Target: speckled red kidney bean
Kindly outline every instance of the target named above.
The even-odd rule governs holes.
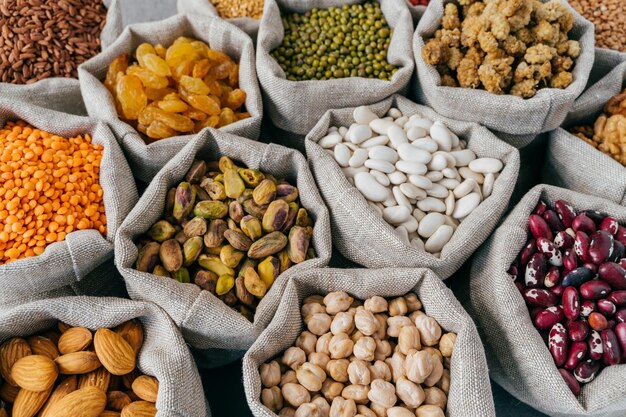
[[[622,226],[619,226],[618,229],[617,233],[615,235],[615,239],[619,241],[623,244],[626,245],[626,227]]]
[[[560,279],[560,275],[559,268],[554,266],[549,268],[544,279],[544,286],[549,289],[554,287],[558,284]]]
[[[581,259],[583,262],[587,262],[589,260],[588,253],[590,242],[590,238],[586,233],[581,231],[577,231],[574,240],[574,246],[573,244],[574,251],[577,257]]]
[[[606,231],[601,230],[593,233],[590,237],[590,242],[588,252],[589,257],[591,261],[596,264],[600,264],[606,260],[612,255],[613,249],[613,236]]]
[[[577,256],[573,247],[572,247],[565,249],[565,250],[563,254],[563,265],[564,263],[565,270],[570,271],[576,268],[578,264],[578,260]],[[562,276],[566,275],[565,271],[563,271]]]
[[[552,241],[554,237],[552,231],[544,219],[540,215],[531,214],[529,220],[529,228],[534,238],[536,239],[540,237],[544,237]]]
[[[597,228],[593,220],[584,213],[581,213],[577,215],[572,224],[572,228],[575,232],[582,231],[589,235],[595,232]]]
[[[579,267],[567,273],[568,274],[564,276],[562,284],[564,287],[573,286],[578,287],[584,283],[592,279],[594,275],[592,271],[588,268],[584,267]]]
[[[574,243],[574,238],[571,236],[565,231],[561,231],[556,234],[556,235],[554,239],[554,243],[556,247],[562,249],[571,247]]]
[[[592,312],[589,316],[588,321],[589,325],[593,330],[600,331],[604,330],[607,328],[608,324],[606,317],[600,313],[596,311],[597,312]]]
[[[625,256],[626,252],[626,246],[620,242],[614,239],[613,242],[613,250],[611,255],[608,259],[609,262],[619,262]]]
[[[558,284],[551,288],[549,288],[547,289],[558,297],[562,297],[563,292],[564,290],[564,286],[563,288],[562,283],[558,283]]]
[[[582,341],[586,339],[589,333],[589,327],[588,323],[584,320],[571,320],[567,322],[567,326],[569,338],[572,342]]]
[[[582,341],[578,342],[575,342],[570,346],[568,356],[566,361],[564,367],[569,370],[573,370],[586,355],[587,354],[588,346],[586,342]]]
[[[554,204],[554,208],[562,222],[565,227],[568,228],[572,226],[573,221],[576,217],[576,213],[571,205],[567,202],[563,200],[557,200]]]
[[[549,307],[541,311],[536,315],[534,319],[535,327],[541,330],[546,330],[551,328],[555,324],[560,322],[564,319],[563,308],[560,306],[552,306],[554,307]]]
[[[575,320],[578,318],[580,311],[580,297],[578,291],[575,287],[571,286],[564,289],[561,302],[562,303],[564,316],[570,320]]]
[[[546,203],[540,200],[537,204],[533,210],[533,213],[541,216],[547,209],[548,208]]]
[[[584,298],[588,300],[597,300],[606,296],[611,292],[611,287],[606,282],[599,280],[592,280],[582,284],[579,289],[580,295]]]
[[[539,288],[526,288],[522,294],[526,302],[530,305],[545,307],[549,307],[553,306],[557,303],[558,299],[556,295],[547,290]]]
[[[620,308],[622,309],[617,309],[617,310],[614,315],[615,320],[619,323],[625,323],[626,321],[626,308]]]
[[[621,359],[621,351],[620,344],[616,335],[613,330],[609,329],[601,331],[601,336],[603,347],[603,360],[609,365],[615,365],[620,363]]]
[[[615,304],[608,300],[604,299],[601,299],[597,301],[597,308],[598,312],[602,313],[605,317],[611,317],[616,313],[617,309],[615,305]]]
[[[613,262],[606,262],[602,263],[598,269],[598,273],[599,277],[608,283],[612,287],[617,290],[626,290],[626,270],[619,265]]]
[[[526,266],[525,275],[525,285],[532,287],[538,286],[544,279],[547,272],[547,264],[546,259],[544,255],[540,253],[534,253]]]
[[[599,332],[592,330],[587,340],[588,346],[589,347],[588,351],[588,355],[590,359],[598,360],[602,358],[603,353],[603,349],[602,340]]]
[[[609,216],[603,219],[599,226],[600,230],[603,230],[608,232],[612,235],[618,234],[617,233],[619,225],[619,224],[615,218]]]
[[[520,265],[524,266],[527,265],[531,258],[536,252],[537,248],[536,247],[536,243],[535,239],[530,239],[522,250],[520,254]]]
[[[519,271],[516,265],[511,265],[508,271],[507,272],[515,282],[518,278]]]
[[[617,262],[622,268],[626,269],[626,258],[622,258],[619,262]]]
[[[590,300],[584,300],[581,304],[581,308],[580,313],[583,317],[587,317],[594,311],[596,311],[596,303]]]
[[[536,240],[536,244],[537,248],[546,258],[549,264],[553,266],[562,266],[563,262],[561,253],[558,248],[554,245],[552,241],[546,238],[541,237]]]
[[[618,341],[619,341],[620,346],[622,354],[622,359],[626,361],[626,323],[618,323],[615,327],[614,331]]]
[[[579,382],[577,380],[572,373],[565,369],[561,368],[558,369],[558,370],[560,374],[574,395],[576,396],[580,395],[580,391],[581,391]]]
[[[587,209],[589,210],[584,210],[583,213],[584,214],[592,220],[595,224],[599,226],[604,219],[608,216],[606,213],[598,211],[599,210],[593,210]]]
[[[556,212],[552,210],[546,210],[542,216],[551,229],[555,232],[564,231],[565,227],[559,218]]]
[[[598,269],[597,265],[593,263],[585,263],[584,262],[583,267],[587,268],[592,271],[593,274],[596,274]]]
[[[609,300],[614,303],[617,307],[622,307],[626,306],[626,290],[620,290],[618,291],[614,291],[606,298]]]
[[[565,327],[560,323],[555,323],[551,328],[549,335],[549,339],[548,346],[551,353],[553,357],[554,361],[557,366],[562,366],[565,362],[567,358],[568,347],[567,336],[567,331]]]
[[[600,362],[590,359],[588,359],[578,364],[573,373],[578,382],[583,383],[588,383],[592,381],[595,377],[600,368]]]

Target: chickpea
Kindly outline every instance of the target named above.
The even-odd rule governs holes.
[[[330,359],[329,355],[325,353],[321,352],[313,352],[309,354],[308,358],[308,362],[309,362],[318,366],[322,368],[322,369],[326,369],[326,367]]]
[[[457,335],[454,333],[445,333],[441,338],[439,342],[439,349],[444,357],[450,358],[452,356],[453,350]]]
[[[399,352],[395,352],[391,357],[385,360],[385,362],[391,370],[394,383],[400,378],[406,375],[405,366],[404,366],[406,359],[405,355]]]
[[[295,342],[295,346],[301,349],[308,355],[315,351],[316,346],[317,342],[317,337],[312,333],[307,331],[303,331],[298,337]]]
[[[369,402],[368,398],[369,386],[367,385],[360,385],[352,384],[354,385],[349,385],[344,388],[341,395],[344,399],[353,400],[356,404],[360,404],[364,405]]]
[[[374,338],[368,337],[361,337],[354,345],[353,353],[356,358],[366,361],[370,361],[374,360],[376,348],[376,342]]]
[[[404,297],[397,297],[389,302],[389,306],[388,308],[390,316],[404,316],[408,312],[408,308],[407,303]]]
[[[319,337],[318,337],[315,350],[320,353],[323,353],[330,354],[329,348],[329,344],[331,339],[334,335],[332,333],[328,332]]]
[[[353,417],[356,413],[356,403],[352,400],[347,400],[341,397],[335,397],[332,402],[330,410],[329,417]]]
[[[429,376],[433,369],[432,357],[428,352],[412,350],[406,355],[404,366],[407,378],[412,381],[419,384],[423,383],[425,379]]]
[[[451,359],[452,358],[444,357],[444,369],[450,369],[451,365]]]
[[[281,376],[281,380],[279,386],[282,388],[285,384],[290,383],[297,383],[296,371],[290,369]]]
[[[446,369],[444,369],[441,379],[434,385],[439,388],[447,394],[449,393],[450,383],[450,370]]]
[[[301,308],[301,314],[302,318],[305,318],[319,313],[324,314],[326,314],[326,310],[322,303],[310,303],[308,304],[304,304]]]
[[[267,388],[270,388],[279,384],[281,379],[280,366],[277,361],[272,361],[265,364],[260,365],[260,376],[262,384]]]
[[[364,405],[358,405],[357,407],[358,415],[360,415],[363,417],[377,417],[376,415],[371,409]]]
[[[319,406],[313,403],[305,403],[300,405],[296,411],[294,417],[324,417],[323,411],[321,410]]]
[[[348,374],[349,380],[352,384],[361,385],[369,385],[370,381],[370,372],[368,364],[364,361],[360,360],[354,360],[348,367]]]
[[[340,396],[344,388],[343,384],[332,379],[326,379],[322,385],[321,392],[325,399],[332,402],[335,397]]]
[[[375,339],[376,344],[375,357],[374,359],[383,361],[392,354],[392,348],[390,342],[386,340],[383,340]]]
[[[425,395],[424,391],[421,386],[410,381],[407,378],[403,377],[396,382],[396,393],[398,397],[405,404],[409,407],[414,409],[418,407],[423,403],[425,399]]]
[[[298,407],[304,403],[311,402],[310,393],[301,385],[294,383],[288,383],[283,386],[281,391],[283,396],[284,400],[294,407]]]
[[[420,310],[416,310],[418,311],[411,312],[409,316],[408,316],[413,323],[415,323],[416,318],[426,314],[422,311]]]
[[[332,379],[338,382],[348,382],[349,378],[348,373],[348,367],[350,363],[348,359],[338,359],[336,360],[330,360],[327,365],[326,371],[330,375]]]
[[[377,417],[387,417],[387,408],[375,403],[371,403],[370,405],[370,409],[374,412]]]
[[[299,383],[309,391],[314,392],[319,391],[322,387],[322,383],[326,378],[326,374],[323,369],[316,365],[306,362],[296,370],[296,376]]]
[[[335,291],[337,292],[332,292],[325,296],[323,301],[326,308],[328,314],[334,315],[340,312],[346,311],[350,308],[352,303],[355,300],[346,293],[342,291]]]
[[[409,317],[403,316],[397,316],[393,317],[389,317],[387,320],[388,329],[387,327],[387,333],[389,337],[398,337],[400,330],[403,326],[413,326],[413,323]]]
[[[409,312],[411,313],[415,311],[421,310],[423,306],[417,295],[414,293],[410,293],[404,296],[407,305],[408,311]]]
[[[369,365],[370,375],[370,380],[377,379],[382,379],[389,382],[392,378],[391,369],[384,361],[378,360],[373,364]]]
[[[354,329],[354,317],[352,314],[345,312],[338,312],[333,319],[330,328],[331,333],[334,334],[342,333],[351,334]]]
[[[375,318],[377,319],[378,323],[378,328],[376,332],[370,335],[376,339],[378,339],[382,340],[387,338],[387,320],[388,316],[383,314],[375,314]]]
[[[323,397],[322,396],[318,396],[312,400],[312,403],[318,406],[322,417],[328,417],[329,415],[330,409],[330,405],[327,400]]]
[[[442,390],[436,387],[429,387],[424,390],[425,395],[425,399],[424,403],[427,405],[433,405],[438,407],[442,409],[445,409],[447,402],[447,397],[446,393]]]
[[[332,359],[336,359],[347,358],[353,353],[354,343],[347,334],[343,333],[339,333],[331,338],[329,345],[330,356]]]
[[[355,330],[350,336],[351,340],[355,343],[361,338],[364,337],[363,332],[362,334],[359,330]]]
[[[380,313],[388,311],[388,304],[386,300],[382,297],[378,296],[374,296],[367,299],[364,304],[364,308],[369,311],[373,313]]]
[[[379,405],[386,408],[389,408],[395,405],[397,398],[395,393],[395,389],[394,385],[389,382],[380,379],[376,379],[371,382],[370,389],[368,397],[371,402]]]
[[[425,315],[423,315],[416,318],[415,324],[418,329],[420,333],[421,339],[422,344],[426,346],[435,346],[439,341],[441,337],[442,332],[441,328],[435,319]]]
[[[302,302],[303,305],[315,303],[322,305],[324,304],[324,296],[317,294],[313,295],[311,295],[304,298]]]
[[[444,370],[442,362],[436,359],[431,355],[432,362],[433,368],[430,374],[424,381],[424,385],[431,387],[435,385],[441,378]]]
[[[445,417],[445,415],[442,409],[438,407],[431,405],[423,405],[416,410],[416,416],[419,417]]]
[[[415,417],[415,414],[408,409],[403,407],[399,407],[395,406],[397,407],[392,407],[387,410],[387,416],[390,417]]]
[[[317,313],[312,315],[305,318],[305,322],[309,331],[315,335],[320,336],[328,332],[329,331],[332,319],[328,314],[324,313]]]
[[[354,320],[356,328],[360,331],[365,335],[369,336],[373,334],[378,330],[379,324],[378,320],[375,318],[374,314],[367,310],[363,308],[359,308],[356,312]]]
[[[261,393],[261,400],[264,405],[271,410],[275,412],[279,411],[283,406],[283,397],[281,393],[281,389],[276,386],[271,387],[263,389]]]
[[[278,414],[279,417],[295,417],[295,414],[296,410],[290,407],[286,407],[282,409],[281,409],[279,413]]]
[[[406,356],[411,349],[419,350],[421,348],[420,339],[420,334],[417,328],[413,326],[405,326],[400,329],[400,332],[398,338],[398,350]]]
[[[284,353],[282,359],[283,364],[284,364],[295,370],[306,361],[306,354],[301,348],[297,347],[289,347]]]
[[[444,359],[441,353],[438,349],[430,347],[425,347],[421,350],[427,351],[433,358],[434,359],[438,360],[438,361],[443,363],[443,359]]]

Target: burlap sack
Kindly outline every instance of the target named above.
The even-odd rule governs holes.
[[[162,310],[153,304],[116,298],[74,297],[61,298],[38,301],[23,305],[0,314],[0,343],[15,336],[28,336],[34,333],[48,329],[59,321],[75,326],[87,327],[93,331],[99,328],[110,328],[132,319],[139,319],[144,328],[144,341],[137,360],[137,366],[143,373],[156,377],[159,381],[156,417],[206,417],[211,415],[206,403],[200,378],[188,348],[176,327]]]
[[[303,328],[300,310],[302,300],[307,296],[341,290],[359,299],[364,299],[376,295],[386,297],[399,296],[414,291],[423,303],[425,313],[436,319],[445,330],[458,333],[451,363],[451,382],[448,397],[447,416],[452,417],[478,416],[483,417],[495,416],[494,407],[483,348],[474,324],[452,293],[435,274],[426,269],[381,269],[377,270],[355,269],[327,269],[303,271],[291,276],[273,320],[250,349],[243,360],[243,377],[247,400],[253,414],[257,417],[275,417],[270,411],[260,402],[261,384],[258,367],[292,345]]]
[[[550,353],[541,335],[534,327],[524,301],[507,271],[528,239],[528,219],[538,201],[542,200],[550,204],[559,199],[567,200],[577,210],[594,209],[609,213],[621,223],[626,222],[626,208],[603,199],[548,185],[538,185],[527,194],[475,256],[472,266],[468,292],[461,295],[463,304],[474,319],[484,342],[491,376],[494,380],[518,399],[545,413],[554,416],[623,416],[626,409],[626,366],[615,366],[604,368],[592,382],[583,386],[578,400],[571,392],[557,370]]]
[[[571,38],[580,41],[581,53],[577,60],[573,71],[574,81],[568,88],[562,90],[548,88],[540,89],[534,97],[526,99],[510,95],[496,95],[483,90],[460,88],[442,87],[440,75],[434,67],[426,63],[422,57],[422,49],[426,39],[430,38],[440,26],[445,4],[454,0],[431,0],[428,8],[419,23],[413,39],[413,48],[419,82],[414,84],[416,89],[415,94],[418,101],[425,103],[444,116],[482,124],[490,129],[516,135],[537,134],[555,129],[562,123],[577,97],[583,92],[593,64],[594,54],[594,33],[593,24],[585,20],[563,1],[575,17],[574,29],[569,33]]]
[[[454,121],[441,116],[429,108],[416,104],[401,96],[396,95],[369,107],[373,112],[380,116],[384,115],[390,107],[396,107],[406,115],[419,114],[432,120],[440,120],[462,139],[468,140],[468,148],[473,150],[479,157],[494,157],[502,160],[505,166],[496,181],[492,195],[488,198],[462,222],[438,258],[422,250],[405,245],[394,232],[394,228],[386,222],[372,209],[359,191],[349,183],[335,159],[317,144],[331,126],[349,126],[353,121],[353,108],[328,111],[308,135],[305,141],[308,160],[322,195],[331,212],[331,224],[333,232],[333,243],[345,257],[368,268],[394,267],[427,267],[444,279],[456,271],[490,234],[505,211],[517,180],[520,162],[519,153],[516,149],[500,140],[485,128],[472,123]]]
[[[280,294],[285,282],[293,271],[326,265],[330,259],[331,249],[330,223],[328,213],[304,158],[296,151],[273,144],[265,144],[248,140],[213,129],[208,129],[189,142],[156,176],[122,226],[117,236],[115,249],[116,263],[125,280],[131,298],[154,302],[165,310],[180,328],[187,342],[196,348],[205,349],[215,349],[213,360],[207,359],[206,367],[217,366],[242,355],[251,345],[271,319],[280,298],[274,294]],[[214,295],[193,284],[184,284],[172,279],[167,279],[133,269],[138,252],[133,240],[145,232],[162,214],[168,189],[177,184],[186,173],[194,159],[216,160],[223,154],[246,165],[286,179],[299,188],[301,205],[307,209],[315,222],[312,244],[318,257],[294,266],[280,276],[257,308],[253,324],[237,312],[228,307]]]
[[[592,77],[595,81],[576,101],[562,128],[557,129],[550,133],[542,176],[543,182],[585,193],[599,196],[621,204],[626,204],[626,168],[620,163],[567,131],[572,126],[593,125],[608,100],[626,88],[626,55],[607,50],[597,49]]]
[[[413,27],[415,28],[419,22],[420,19],[423,15],[427,7],[428,6],[414,6],[408,1],[410,0],[405,0],[405,1],[410,12],[412,17],[413,23]]]
[[[251,117],[224,127],[223,131],[258,140],[262,115],[262,100],[256,77],[254,47],[249,37],[239,29],[221,19],[206,16],[178,15],[156,23],[142,23],[128,26],[112,46],[102,53],[79,67],[79,75],[82,92],[89,115],[108,122],[129,159],[134,175],[146,183],[192,139],[194,135],[176,136],[146,145],[139,132],[127,124],[119,120],[112,96],[102,83],[109,65],[114,59],[123,53],[132,54],[141,43],[146,42],[153,44],[160,43],[168,48],[175,39],[181,36],[193,37],[206,43],[212,48],[225,52],[240,64],[240,87],[247,93],[246,108]]]
[[[185,14],[199,14],[213,16],[219,16],[215,7],[210,0],[177,0],[177,12]],[[260,23],[260,20],[247,17],[238,18],[224,19],[228,22],[238,27],[249,35],[255,44]]]
[[[135,204],[138,198],[135,184],[129,167],[120,148],[111,131],[104,123],[88,118],[67,114],[4,97],[0,101],[0,126],[4,126],[7,121],[22,120],[37,128],[69,138],[81,134],[89,134],[94,144],[102,145],[104,149],[100,169],[100,181],[104,194],[104,202],[107,219],[107,235],[103,237],[97,230],[78,230],[67,235],[64,241],[54,243],[48,246],[43,254],[5,264],[0,267],[0,303],[12,302],[89,279],[89,273],[112,257],[114,237],[124,218]],[[113,276],[109,276],[107,282],[99,283],[86,283],[83,287],[88,294],[88,288],[97,289],[116,284]],[[57,95],[53,102],[62,103],[62,98]],[[73,97],[67,96],[68,102]]]
[[[327,110],[375,103],[388,97],[395,93],[405,93],[413,71],[414,65],[411,49],[412,23],[411,16],[404,0],[380,0],[381,8],[389,26],[394,29],[387,57],[388,62],[400,68],[390,81],[357,77],[320,81],[287,81],[284,72],[269,53],[281,45],[284,35],[281,14],[305,12],[314,8],[325,8],[362,2],[358,0],[317,0],[304,2],[300,0],[266,0],[257,43],[257,70],[265,101],[267,112],[275,125],[284,130],[305,136]]]

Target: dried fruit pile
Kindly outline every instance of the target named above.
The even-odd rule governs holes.
[[[169,191],[163,219],[156,222],[138,242],[139,253],[136,263],[137,270],[175,279],[183,283],[191,282],[212,293],[252,321],[257,304],[271,287],[278,275],[294,265],[316,256],[313,249],[309,247],[313,232],[312,222],[306,209],[299,206],[299,190],[285,181],[280,181],[255,169],[239,167],[227,157],[221,157],[219,162],[194,161],[183,182]]]
[[[247,17],[255,19],[260,19],[263,13],[264,1],[262,0],[206,0],[211,2],[215,7],[220,17],[226,19]]]
[[[4,382],[0,381],[0,416],[31,417],[38,415],[42,417],[76,417],[121,416],[156,416],[156,405],[159,383],[156,378],[144,375],[136,368],[136,357],[143,343],[143,330],[141,324],[135,321],[128,321],[111,330],[103,328],[93,332],[83,327],[72,327],[60,322],[56,328],[26,338],[16,337],[5,341],[0,347],[0,374]]]
[[[530,239],[509,271],[530,309],[530,315],[536,328],[547,338],[550,351],[561,375],[575,395],[580,395],[580,384],[590,383],[604,366],[626,363],[626,228],[609,215],[593,210],[587,210],[576,213],[570,204],[562,200],[556,200],[553,209],[541,201],[529,218]]]
[[[609,155],[626,167],[626,89],[619,94],[611,98],[606,104],[604,108],[604,112],[596,120],[593,127],[587,126],[574,127],[571,131],[577,136],[601,151]]]
[[[100,34],[105,25],[107,10],[101,0],[58,0],[19,1],[1,1],[0,20],[0,67],[1,81],[16,84],[29,84],[50,77],[70,77],[77,78],[77,67],[100,52]]]
[[[450,363],[456,339],[455,333],[443,333],[437,321],[423,312],[420,299],[414,294],[387,300],[376,295],[364,301],[355,300],[342,290],[325,296],[315,295],[305,298],[301,310],[306,329],[297,338],[294,346],[287,349],[280,358],[262,365],[259,370],[263,387],[261,394],[262,403],[274,412],[298,417],[321,416],[374,416],[405,417],[444,417],[447,404],[447,396],[450,386]]]
[[[446,4],[441,26],[432,39],[427,40],[422,52],[422,57],[428,64],[435,65],[441,76],[441,85],[450,87],[481,88],[496,94],[510,94],[526,98],[534,97],[538,89],[546,87],[564,89],[573,82],[572,70],[575,60],[580,54],[580,44],[574,40],[569,40],[568,35],[574,26],[574,17],[560,0],[552,0],[545,3],[531,0],[507,0],[498,2],[478,1],[465,1],[461,11],[454,2]]]
[[[8,123],[0,131],[0,169],[2,181],[0,188],[0,264],[23,258],[42,254],[48,244],[64,240],[67,234],[76,230],[95,229],[106,235],[106,219],[102,188],[99,183],[100,164],[103,152],[102,146],[92,144],[89,135],[67,139],[35,128],[22,121]]]
[[[124,54],[115,59],[110,65],[104,83],[115,99],[117,111],[121,119],[130,123],[139,131],[147,136],[149,142],[182,134],[196,133],[206,127],[219,128],[251,116],[245,110],[246,93],[239,88],[239,65],[223,52],[213,50],[203,42],[180,36],[168,49],[159,44],[154,47],[147,43],[141,44],[135,52],[136,62],[129,64],[128,55]]]

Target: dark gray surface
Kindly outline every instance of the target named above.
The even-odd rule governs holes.
[[[246,402],[242,384],[241,367],[241,362],[237,361],[229,365],[211,370],[200,370],[206,394],[214,417],[247,417],[251,415]],[[176,13],[175,0],[120,0],[122,4],[123,18],[125,24],[154,21],[166,18]],[[515,399],[496,384],[492,384],[497,413],[497,417],[542,417],[545,415],[540,413]],[[345,264],[337,254],[333,253],[333,265],[342,268]],[[464,279],[460,275],[458,279]]]

